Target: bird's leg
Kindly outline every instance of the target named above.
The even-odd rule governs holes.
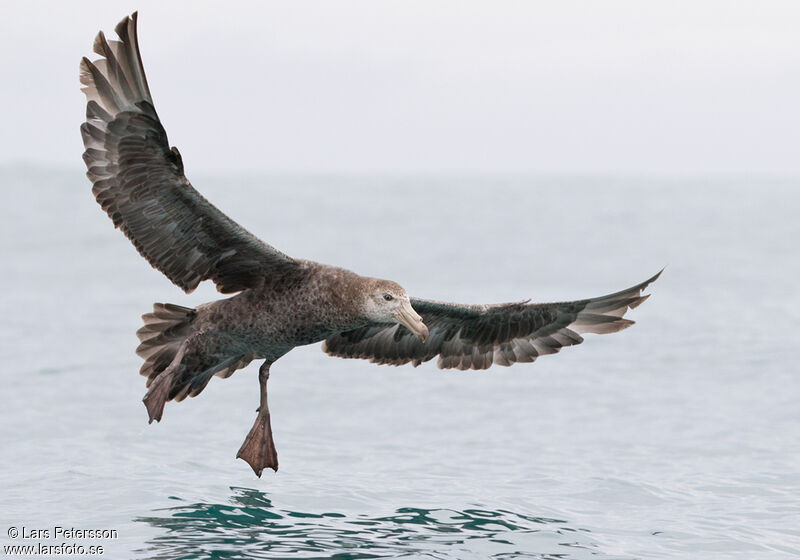
[[[260,403],[256,420],[236,456],[246,461],[253,469],[259,478],[264,468],[272,468],[274,472],[278,470],[278,459],[272,435],[269,410],[267,400],[267,383],[269,375],[270,362],[264,362],[259,371],[259,379],[261,392]]]

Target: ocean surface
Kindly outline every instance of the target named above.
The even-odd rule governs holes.
[[[800,180],[753,177],[662,179],[639,177],[312,176],[190,175],[197,189],[249,230],[290,255],[341,265],[366,275],[395,279],[416,296],[462,302],[559,301],[602,295],[634,285],[666,266],[648,301],[628,315],[638,323],[617,335],[587,335],[585,343],[534,362],[480,372],[441,372],[434,363],[396,368],[328,357],[315,345],[296,349],[273,366],[269,397],[281,470],[258,479],[236,453],[254,419],[258,400],[257,363],[226,380],[214,379],[200,397],[167,405],[162,423],[148,426],[134,332],[155,300],[191,305],[221,297],[208,285],[186,296],[144,261],[94,202],[82,170],[15,165],[0,168],[0,287],[0,544],[103,546],[103,557],[143,559],[386,558],[482,559],[787,558],[800,556],[800,254]],[[55,527],[114,530],[114,539],[66,538]],[[49,537],[22,538],[33,529],[49,529]]]

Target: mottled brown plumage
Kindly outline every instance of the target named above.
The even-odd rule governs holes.
[[[436,357],[440,368],[478,369],[529,361],[582,341],[581,333],[613,333],[634,323],[621,317],[646,299],[640,292],[659,275],[622,292],[598,298],[554,304],[459,305],[410,298],[403,288],[392,281],[363,277],[344,269],[289,257],[250,234],[200,195],[185,177],[180,152],[170,145],[155,109],[138,49],[135,12],[115,27],[120,41],[108,41],[101,31],[93,46],[100,60],[82,59],[80,79],[87,98],[86,122],[80,127],[85,146],[84,159],[97,201],[145,259],[188,294],[203,280],[212,280],[220,292],[238,294],[192,308],[156,303],[137,333],[141,343],[136,351],[144,360],[140,373],[148,378],[144,401],[151,421],[161,419],[166,401],[199,395],[213,376],[228,377],[254,360],[264,360],[259,373],[261,393],[258,415],[237,456],[248,462],[259,477],[264,468],[278,468],[267,400],[267,384],[271,364],[295,347],[324,340],[324,350],[334,356],[369,359],[380,364],[418,364]]]

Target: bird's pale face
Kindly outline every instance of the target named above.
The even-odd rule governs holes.
[[[369,292],[365,306],[366,314],[372,321],[386,323],[398,323],[403,325],[420,340],[424,342],[428,336],[428,330],[421,317],[412,307],[408,295],[404,289],[396,283],[388,281],[377,281]]]

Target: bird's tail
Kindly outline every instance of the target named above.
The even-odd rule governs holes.
[[[165,370],[182,351],[182,346],[184,342],[194,331],[192,324],[197,314],[195,309],[172,304],[154,303],[153,312],[142,315],[144,325],[136,333],[140,343],[136,350],[137,354],[145,360],[140,370],[140,374],[147,377],[148,388],[155,378]]]
[[[228,377],[235,371],[249,364],[255,356],[248,353],[227,352],[224,347],[227,342],[227,337],[216,337],[213,332],[199,333],[196,326],[197,310],[173,304],[154,303],[153,312],[143,315],[144,325],[137,332],[140,343],[136,351],[145,361],[139,372],[147,378],[148,391],[143,400],[151,420],[160,421],[166,402],[173,399],[178,401],[199,395],[213,376]],[[191,342],[197,336],[204,336],[202,348],[191,347]]]

